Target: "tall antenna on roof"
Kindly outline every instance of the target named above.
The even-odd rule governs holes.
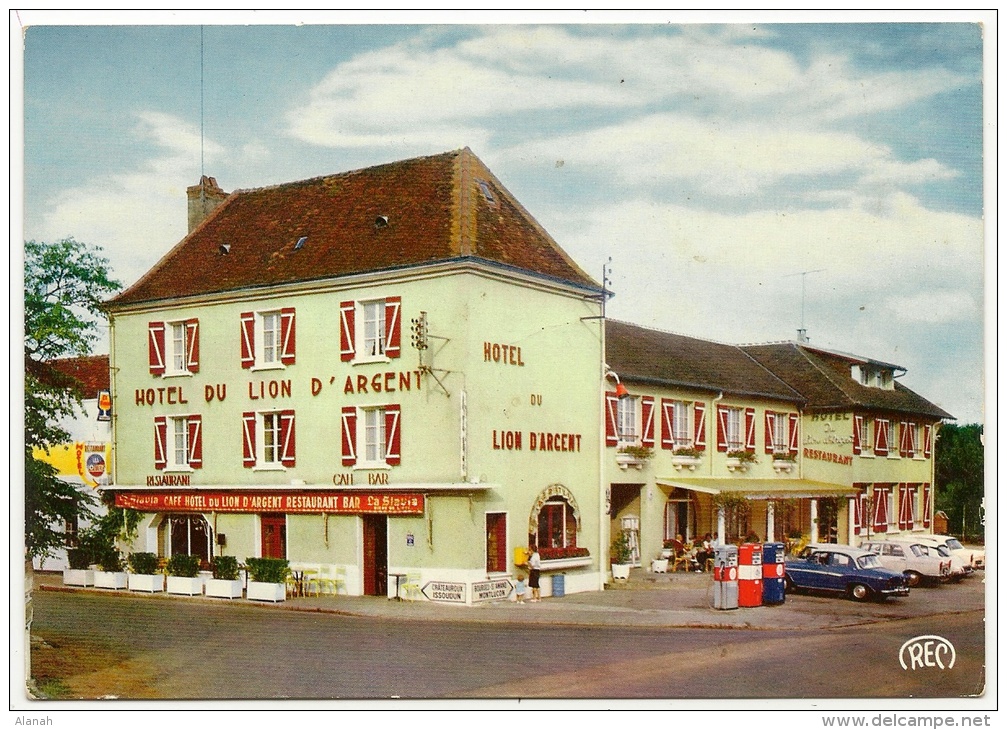
[[[800,272],[783,277],[788,278],[794,276],[801,276],[802,282],[801,310],[800,327],[798,330],[798,343],[806,343],[810,340],[807,336],[807,331],[805,325],[805,320],[806,276],[809,274],[822,272],[826,269],[819,269]]]

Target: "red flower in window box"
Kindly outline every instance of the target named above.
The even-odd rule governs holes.
[[[560,548],[541,548],[539,552],[542,560],[553,560],[573,558],[586,557],[590,554],[587,548],[583,547],[564,547]]]

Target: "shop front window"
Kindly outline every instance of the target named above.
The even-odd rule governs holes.
[[[162,548],[164,557],[169,557],[176,554],[187,555],[194,555],[200,558],[202,564],[207,564],[212,553],[211,544],[212,532],[207,522],[203,516],[198,514],[182,515],[168,515],[162,521],[159,527],[159,543]]]
[[[576,547],[576,519],[572,507],[562,498],[551,500],[545,504],[539,514],[538,523],[538,537],[540,549]]]

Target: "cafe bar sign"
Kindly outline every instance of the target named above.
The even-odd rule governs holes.
[[[399,493],[274,491],[266,492],[213,491],[194,492],[116,492],[115,506],[146,512],[214,512],[250,513],[269,512],[295,513],[422,515],[424,511],[424,494]]]

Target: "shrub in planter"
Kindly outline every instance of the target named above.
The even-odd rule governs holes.
[[[159,559],[154,553],[141,552],[129,555],[128,560],[130,572],[128,579],[128,586],[130,590],[148,592],[163,592],[165,585],[164,575],[158,571]]]
[[[67,551],[68,561],[70,569],[77,570],[86,570],[91,563],[91,557],[89,553],[82,548],[74,548]]]
[[[286,559],[264,558],[246,558],[246,564],[249,570],[250,577],[247,588],[247,597],[252,600],[284,601],[286,596],[285,587],[286,576],[289,571],[289,563]]]
[[[91,554],[85,549],[79,547],[67,550],[69,568],[64,571],[63,581],[65,585],[86,586],[94,585],[94,571],[89,569],[91,562]]]
[[[169,593],[185,595],[197,595],[202,594],[203,582],[199,575],[199,568],[200,562],[198,556],[177,554],[169,558],[167,567],[169,575],[167,581],[167,589]]]
[[[206,582],[206,596],[229,598],[240,598],[242,594],[243,584],[239,577],[239,567],[235,556],[216,556],[212,562],[213,578]]]
[[[101,570],[94,573],[94,583],[95,587],[114,589],[125,589],[127,585],[127,576],[124,570],[125,565],[121,555],[115,547],[106,547],[97,557],[97,563]]]

